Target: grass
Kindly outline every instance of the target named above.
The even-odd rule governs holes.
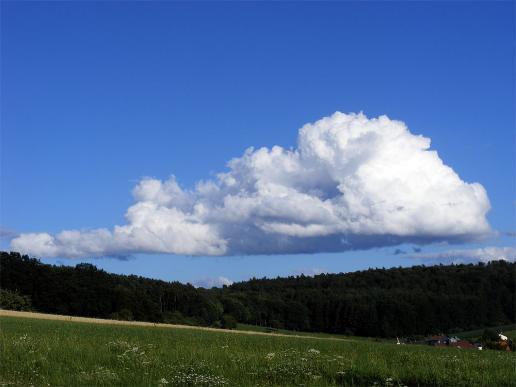
[[[108,385],[127,386],[291,386],[374,385],[390,386],[407,385],[500,386],[516,385],[516,353],[466,350],[409,345],[398,345],[382,342],[288,337],[258,336],[186,329],[93,324],[8,317],[0,317],[0,385],[71,386],[81,385],[94,386]]]
[[[256,332],[274,334],[280,334],[280,335],[308,337],[324,339],[334,339],[358,341],[368,341],[396,343],[396,339],[392,338],[378,338],[359,336],[353,336],[338,334],[319,332],[296,331],[284,329],[280,329],[260,326],[247,324],[238,323],[236,329],[240,331],[249,332]]]
[[[515,339],[516,341],[516,329],[512,329],[514,330],[508,330],[502,331],[502,333],[514,341]]]
[[[237,323],[237,329],[242,331],[253,332],[258,332],[278,334],[296,336],[302,336],[322,338],[332,338],[349,340],[350,339],[355,340],[359,339],[360,341],[361,337],[326,333],[320,332],[314,332],[296,331],[284,329],[280,329],[247,324]]]

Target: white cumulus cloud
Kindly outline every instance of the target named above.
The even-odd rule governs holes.
[[[196,255],[277,254],[333,252],[409,243],[425,244],[438,241],[459,242],[476,239],[492,232],[485,216],[491,207],[485,189],[478,183],[466,183],[430,149],[430,139],[411,133],[403,122],[389,119],[385,116],[369,119],[363,114],[337,113],[299,129],[297,149],[287,149],[277,146],[271,148],[247,149],[243,155],[229,161],[226,170],[213,179],[199,182],[191,189],[183,189],[173,177],[164,181],[152,178],[143,178],[133,190],[135,202],[126,212],[126,224],[109,229],[63,231],[54,235],[46,233],[22,234],[11,242],[12,249],[39,256],[81,257],[143,253],[162,253]]]
[[[485,262],[500,260],[512,262],[516,261],[516,248],[512,247],[482,247],[484,248],[466,249],[456,249],[438,252],[421,253],[413,254],[410,257],[425,260],[438,262],[453,263]]]
[[[210,277],[201,279],[195,282],[194,281],[194,286],[197,287],[201,287],[206,289],[210,289],[213,287],[218,287],[229,286],[234,282],[229,279],[225,277],[221,276],[217,276],[219,277]]]

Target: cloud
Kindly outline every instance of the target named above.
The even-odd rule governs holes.
[[[406,251],[405,251],[401,249],[397,248],[394,252],[393,255],[402,255],[407,254]]]
[[[0,239],[5,240],[9,240],[14,238],[18,236],[19,234],[15,231],[5,227],[1,227],[0,225]]]
[[[294,270],[294,275],[298,276],[303,275],[312,277],[318,275],[325,273],[328,273],[328,270],[323,268],[315,267],[311,267],[313,268],[302,268]]]
[[[458,249],[439,252],[435,252],[412,254],[411,257],[412,258],[437,262],[450,263],[487,262],[497,260],[503,260],[511,262],[516,261],[516,248],[512,247],[483,247],[485,248],[469,249]]]
[[[414,243],[419,245],[439,241],[454,243],[475,240],[492,232],[485,216],[491,207],[485,189],[479,183],[466,183],[430,149],[430,139],[411,133],[403,122],[392,120],[385,116],[369,119],[363,114],[345,114],[338,112],[317,122],[304,125],[299,131],[296,149],[287,149],[277,146],[271,148],[247,149],[243,155],[228,161],[227,170],[210,180],[199,181],[193,189],[183,189],[173,177],[163,181],[152,178],[143,178],[133,190],[135,202],[126,212],[127,223],[112,229],[78,230],[63,231],[54,235],[43,233],[22,234],[10,243],[13,249],[39,256],[81,257],[146,253],[164,253],[190,255],[282,254],[332,252]]]
[[[222,276],[217,276],[219,277],[210,277],[201,279],[197,281],[195,281],[193,285],[196,287],[201,287],[206,289],[210,289],[213,287],[220,287],[225,286],[223,285],[229,286],[234,282],[227,278]]]

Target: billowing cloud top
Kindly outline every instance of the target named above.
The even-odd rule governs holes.
[[[491,231],[485,217],[490,205],[485,189],[478,183],[466,183],[440,159],[436,151],[430,150],[430,139],[411,133],[403,122],[392,120],[385,116],[369,119],[364,114],[345,114],[337,112],[331,116],[303,126],[299,131],[297,149],[289,150],[278,146],[256,149],[248,148],[242,156],[229,161],[227,172],[218,174],[216,179],[198,182],[194,190],[183,190],[173,177],[165,181],[149,178],[141,180],[133,192],[135,203],[126,212],[127,224],[109,229],[63,231],[55,235],[44,233],[22,234],[10,242],[13,249],[39,256],[83,257],[140,253],[161,253],[197,255],[271,254],[333,252],[407,243],[454,242],[472,240]]]
[[[230,286],[234,282],[229,279],[223,276],[219,276],[217,277],[209,277],[198,280],[194,282],[194,286],[197,287],[201,287],[206,289],[210,289],[213,287],[217,287]]]

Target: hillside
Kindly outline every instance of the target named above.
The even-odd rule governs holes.
[[[343,340],[243,334],[197,329],[126,325],[110,325],[22,318],[0,316],[1,331],[0,338],[0,385],[39,386],[289,386],[514,386],[516,381],[515,352],[476,351],[415,345],[399,345],[371,340]]]
[[[0,258],[0,283],[2,290],[28,297],[34,311],[67,315],[170,323],[232,328],[241,323],[281,329],[381,337],[420,335],[439,332],[468,330],[515,323],[515,288],[516,264],[500,261],[487,264],[378,269],[372,269],[355,273],[323,274],[313,277],[304,276],[272,279],[254,279],[219,289],[202,289],[176,282],[168,282],[133,276],[110,274],[89,264],[82,264],[72,267],[46,265],[37,260],[15,253],[2,252]]]

